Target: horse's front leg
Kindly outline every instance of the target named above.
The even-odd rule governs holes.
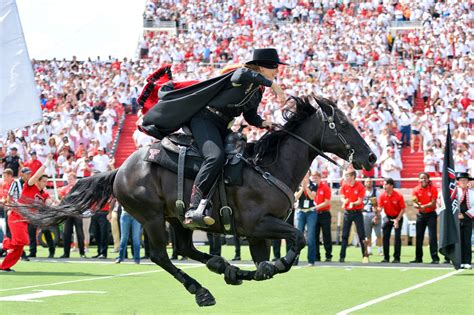
[[[175,219],[169,219],[169,221],[175,230],[178,254],[185,256],[203,263],[208,267],[208,269],[216,273],[224,275],[224,279],[227,284],[236,285],[242,284],[242,280],[252,280],[254,275],[249,271],[241,270],[237,267],[232,265],[221,256],[213,256],[198,250],[193,246],[192,235],[193,231],[185,228]]]
[[[254,280],[263,280],[272,278],[276,273],[284,273],[290,270],[293,264],[298,258],[301,251],[305,246],[306,242],[304,238],[304,234],[293,226],[283,221],[272,216],[265,216],[255,228],[249,239],[251,248],[252,257],[257,266],[257,270],[254,274]],[[273,263],[268,261],[269,257],[269,252],[264,239],[288,239],[292,244],[285,257],[281,258]]]

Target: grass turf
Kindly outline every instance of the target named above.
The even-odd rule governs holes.
[[[178,282],[156,265],[113,264],[110,258],[107,262],[87,260],[84,264],[55,261],[42,261],[22,262],[15,266],[17,273],[0,273],[0,297],[22,294],[29,294],[44,290],[102,291],[106,293],[90,293],[40,298],[43,303],[25,302],[0,302],[0,314],[62,314],[71,313],[94,314],[98,313],[121,314],[170,314],[211,313],[268,314],[278,312],[290,314],[333,314],[374,299],[449,273],[453,269],[414,269],[405,264],[394,269],[366,268],[351,268],[349,263],[338,268],[324,267],[298,267],[286,274],[278,275],[272,280],[260,282],[247,282],[240,286],[230,286],[225,284],[222,276],[209,272],[205,267],[185,264],[179,266],[212,292],[218,302],[214,307],[198,308],[194,299]],[[429,313],[474,314],[474,305],[471,297],[474,290],[473,271],[463,271],[446,279],[362,309],[357,313],[388,314],[425,314]],[[349,248],[347,261],[360,261],[360,251],[356,248]],[[402,249],[402,261],[413,259],[411,248]],[[233,247],[224,246],[223,251],[225,258],[233,257]],[[243,246],[243,259],[249,259],[248,248]],[[371,266],[378,267],[378,263]]]

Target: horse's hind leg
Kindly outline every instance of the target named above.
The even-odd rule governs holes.
[[[214,298],[211,293],[198,282],[183,271],[172,264],[171,260],[169,258],[166,250],[167,240],[165,229],[165,222],[163,217],[159,216],[156,216],[144,224],[144,228],[146,231],[150,240],[150,259],[172,275],[180,282],[183,284],[187,291],[196,296],[196,301],[199,306],[210,306],[216,303]]]

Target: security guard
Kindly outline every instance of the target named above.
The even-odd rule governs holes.
[[[389,263],[389,254],[390,238],[393,227],[395,230],[395,247],[393,263],[400,263],[401,247],[401,228],[403,224],[403,216],[406,207],[404,199],[402,195],[394,190],[395,181],[391,178],[384,179],[384,192],[380,195],[378,203],[379,207],[385,211],[386,216],[382,225],[383,235],[383,245],[384,259],[380,262],[385,263]]]
[[[429,231],[429,240],[430,252],[432,260],[431,264],[439,264],[439,257],[437,253],[438,249],[437,236],[437,222],[436,203],[438,195],[438,189],[431,184],[429,173],[423,172],[418,175],[419,183],[412,191],[412,197],[414,206],[418,211],[416,223],[416,258],[409,263],[422,263],[424,234],[427,226]]]
[[[344,214],[343,228],[341,249],[339,262],[343,263],[345,261],[346,251],[351,225],[354,220],[356,227],[360,242],[361,250],[364,258],[366,255],[366,238],[364,228],[364,224],[362,211],[364,206],[363,201],[365,194],[365,189],[362,183],[356,181],[356,171],[352,168],[347,168],[344,174],[344,182],[340,188],[341,196],[341,200],[345,211]]]

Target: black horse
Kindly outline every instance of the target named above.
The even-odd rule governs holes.
[[[252,258],[257,267],[256,271],[245,271],[231,265],[221,257],[211,255],[198,251],[194,246],[192,240],[193,231],[183,227],[179,220],[175,205],[177,193],[176,174],[155,164],[144,161],[147,149],[141,149],[132,154],[119,169],[79,180],[60,206],[45,208],[36,212],[21,211],[32,223],[42,225],[56,224],[71,215],[80,215],[88,209],[99,209],[113,194],[125,209],[142,224],[150,239],[150,259],[178,279],[191,294],[196,295],[196,301],[199,306],[215,305],[215,300],[211,293],[198,282],[172,263],[166,251],[167,241],[165,221],[169,222],[175,230],[179,254],[206,264],[209,269],[223,275],[228,284],[241,284],[243,280],[264,280],[289,270],[305,244],[304,233],[284,221],[292,207],[287,195],[266,180],[268,173],[277,178],[293,192],[297,189],[314,158],[318,150],[332,153],[349,162],[357,169],[370,169],[376,161],[376,157],[350,121],[331,101],[321,98],[295,98],[291,101],[295,107],[284,115],[287,121],[281,130],[269,132],[254,145],[254,159],[266,173],[262,175],[249,166],[243,170],[243,186],[226,187],[228,203],[234,210],[237,234],[248,238]],[[294,244],[286,256],[274,263],[269,261],[268,239],[289,239]],[[214,211],[213,216],[217,222],[206,231],[224,233],[218,214]],[[185,200],[189,200],[193,180],[187,179],[185,183]],[[220,202],[218,196],[213,199],[214,209],[220,209]]]

